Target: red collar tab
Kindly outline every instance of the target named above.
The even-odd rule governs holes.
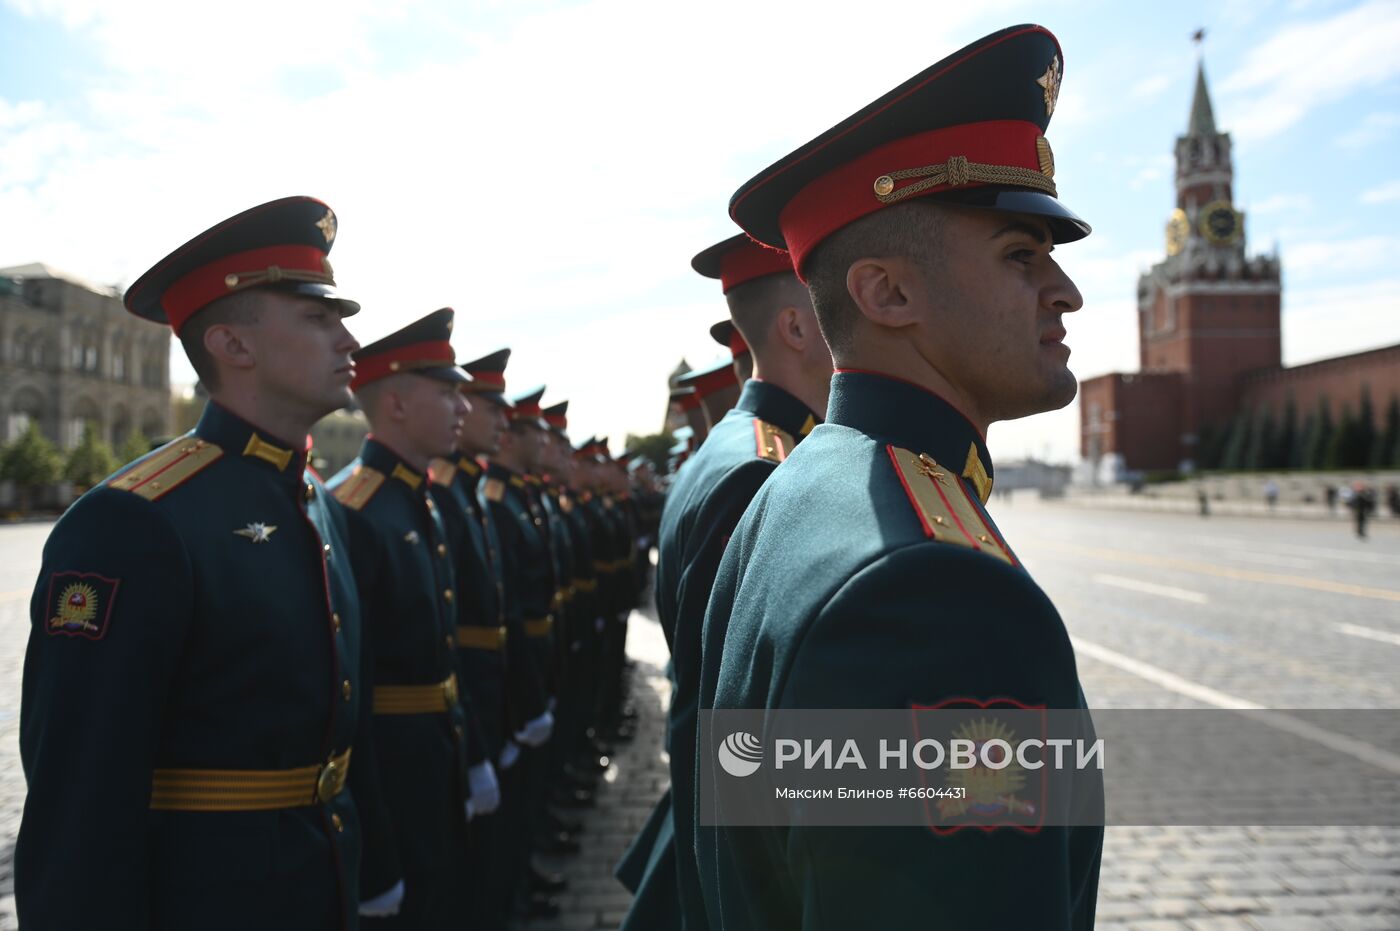
[[[1053,156],[1038,124],[1015,120],[997,120],[953,126],[910,135],[873,149],[812,180],[794,195],[778,216],[781,229],[801,278],[803,264],[815,247],[838,230],[871,213],[913,197],[998,184],[1001,176],[1015,177],[1015,183],[1030,188],[1036,185],[1053,196]]]
[[[355,374],[351,387],[355,389],[393,374],[418,370],[451,367],[455,365],[453,349],[449,341],[431,341],[406,345],[368,356],[357,356]]]

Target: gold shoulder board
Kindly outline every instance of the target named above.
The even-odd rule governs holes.
[[[504,499],[506,485],[499,477],[490,477],[485,483],[483,493],[487,500],[494,503],[499,503]]]
[[[334,497],[346,507],[356,511],[360,510],[368,503],[383,484],[386,478],[382,472],[366,466],[359,466],[346,481],[337,486],[333,491]]]
[[[974,504],[963,481],[926,454],[917,454],[909,450],[889,445],[887,450],[898,477],[928,537],[937,541],[974,549],[1013,565],[1015,561],[1001,542],[999,537]]]
[[[795,444],[791,435],[774,425],[755,418],[756,454],[758,458],[777,463],[784,461],[792,450]]]
[[[450,487],[456,475],[457,467],[446,459],[433,459],[429,466],[429,473],[432,483],[441,487]]]
[[[224,451],[218,446],[190,434],[174,440],[133,464],[130,468],[108,481],[108,487],[130,492],[154,501],[197,474],[222,456]]]

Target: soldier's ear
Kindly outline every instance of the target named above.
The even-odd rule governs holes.
[[[857,259],[848,269],[846,283],[849,295],[862,316],[881,327],[898,328],[912,325],[917,322],[917,287],[920,280],[913,262],[907,259],[895,257]]]
[[[228,324],[219,323],[209,326],[203,336],[203,346],[208,353],[220,366],[245,370],[253,368],[255,363],[255,353],[253,348],[238,329]]]

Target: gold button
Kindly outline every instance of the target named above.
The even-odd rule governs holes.
[[[989,537],[985,534],[980,534],[978,538],[980,542],[987,543],[991,542]]]
[[[347,679],[342,682],[342,691],[344,699],[348,701],[351,697],[352,691],[352,685],[351,680]]]
[[[323,551],[325,555],[330,556],[332,548],[330,544],[323,544]]]
[[[343,832],[344,828],[343,821],[338,813],[332,813],[332,824],[338,832]]]
[[[305,500],[310,501],[314,499],[315,493],[314,485],[308,482],[305,486]]]
[[[338,613],[332,612],[331,618],[334,630],[339,631],[341,628],[341,618]]]
[[[454,730],[456,735],[459,739],[463,738],[464,734],[463,727],[459,724],[454,724]]]
[[[452,589],[446,589],[443,594],[445,600],[450,603],[453,601],[454,595]]]
[[[455,641],[453,636],[449,635],[445,637],[445,643],[450,651],[455,645]]]
[[[888,175],[881,175],[874,183],[874,190],[877,195],[881,196],[885,196],[891,193],[894,188],[894,180]]]
[[[940,516],[935,516],[934,520],[937,524],[941,525],[945,524],[945,519]]]
[[[225,276],[224,281],[226,288],[231,290],[237,287],[239,280],[239,276],[236,274],[229,274]]]
[[[437,547],[437,551],[439,555],[445,557],[448,551],[445,544],[440,543]]]
[[[390,371],[395,372],[399,371],[401,367],[401,363],[398,361],[391,361],[389,368],[390,368]]]

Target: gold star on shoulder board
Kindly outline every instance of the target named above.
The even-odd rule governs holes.
[[[1058,54],[1052,58],[1043,76],[1036,79],[1036,83],[1043,88],[1047,116],[1053,115],[1057,102],[1061,78],[1061,67]]]
[[[321,231],[328,245],[334,242],[337,231],[337,223],[335,215],[329,209],[325,216],[315,224]]]
[[[248,523],[245,528],[233,530],[234,534],[244,537],[255,543],[265,543],[278,528],[274,525],[270,525],[260,522]]]

